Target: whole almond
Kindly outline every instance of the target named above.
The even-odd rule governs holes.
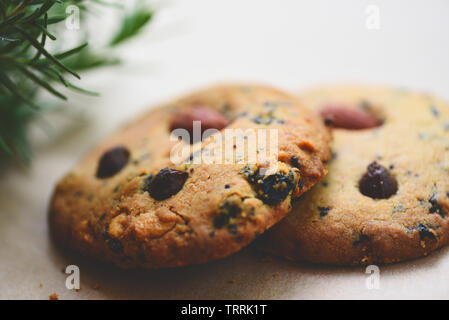
[[[188,131],[190,135],[190,143],[195,143],[193,132],[193,121],[201,121],[201,136],[207,129],[214,129],[221,130],[229,124],[229,120],[219,112],[213,109],[199,106],[190,108],[182,109],[177,112],[173,116],[170,129],[171,131],[182,128]]]
[[[328,105],[321,109],[320,114],[324,120],[326,125],[336,128],[341,128],[353,130],[357,130],[364,129],[373,128],[381,125],[381,121],[368,112],[340,105]]]

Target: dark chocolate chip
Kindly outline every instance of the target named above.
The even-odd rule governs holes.
[[[256,190],[258,198],[267,204],[273,205],[285,200],[290,193],[293,189],[294,176],[292,172],[287,175],[281,172],[267,176],[265,175],[261,175],[258,170],[254,172],[250,167],[246,166],[243,169],[243,173]]]
[[[229,183],[228,185],[227,183],[224,187],[225,189],[229,189],[230,187]]]
[[[367,171],[362,177],[359,182],[359,189],[362,194],[366,196],[370,197],[374,199],[386,199],[396,193],[398,188],[396,180],[385,167],[381,165],[376,162],[373,162],[368,166]]]
[[[163,200],[167,199],[176,194],[181,190],[189,175],[187,172],[177,170],[169,168],[165,168],[160,170],[156,176],[149,181],[144,184],[144,190],[149,192],[150,196],[157,200]]]
[[[326,216],[329,212],[331,208],[329,207],[321,206],[319,206],[317,207],[320,213],[320,216],[321,218]]]
[[[298,186],[299,190],[302,190],[304,187],[304,183],[301,177],[298,182]]]
[[[164,168],[148,181],[146,180],[150,178],[144,179],[144,190],[149,192],[150,196],[159,201],[166,199],[178,193],[182,188],[184,184],[188,177],[188,173],[183,171],[176,170],[171,168]]]
[[[220,206],[219,211],[217,215],[215,216],[214,221],[214,227],[218,229],[219,229],[229,224],[231,218],[236,218],[241,212],[241,208],[238,206],[227,201],[226,201],[221,205]]]
[[[277,120],[273,117],[271,116],[267,116],[259,115],[251,119],[254,123],[258,124],[269,125],[275,120]]]
[[[431,105],[431,111],[434,116],[437,117],[439,116],[439,112],[438,108],[434,105]]]
[[[118,146],[105,152],[100,159],[96,175],[96,177],[101,179],[110,177],[114,175],[120,171],[125,167],[128,162],[130,154],[126,148],[122,146]]]
[[[293,167],[300,169],[301,167],[300,161],[298,157],[297,156],[293,156],[290,158],[290,162]]]
[[[123,253],[123,245],[120,240],[113,238],[112,238],[107,241],[107,242],[109,249],[113,252],[117,254],[119,254]]]
[[[431,205],[431,207],[429,209],[429,213],[434,214],[432,213],[436,213],[438,214],[442,217],[444,218],[445,216],[442,206],[438,203],[437,196],[436,194],[432,194],[428,201]]]
[[[370,240],[369,237],[363,234],[361,234],[357,240],[353,242],[353,247],[355,247],[364,243],[368,242]]]
[[[293,188],[293,182],[294,178],[292,172],[287,177],[284,173],[280,172],[272,175],[266,176],[259,176],[257,180],[257,185],[260,192],[258,193],[261,200],[268,204],[273,205],[285,200],[290,193]]]
[[[430,231],[428,227],[423,224],[418,224],[416,228],[419,232],[420,236],[422,239],[427,238],[432,239],[436,239],[435,234]]]
[[[215,235],[215,231],[211,231],[209,234],[209,237],[213,238]]]

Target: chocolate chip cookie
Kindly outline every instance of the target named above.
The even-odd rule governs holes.
[[[332,159],[329,164],[329,174],[295,203],[293,212],[267,233],[262,244],[264,249],[290,259],[332,264],[349,265],[395,262],[425,256],[449,242],[449,104],[431,96],[397,89],[362,87],[336,87],[318,89],[305,93],[302,97],[304,103],[322,115],[325,124],[333,128]]]
[[[291,202],[318,182],[327,172],[325,163],[330,157],[330,133],[318,116],[301,105],[295,97],[273,88],[255,85],[222,85],[199,91],[151,110],[96,147],[68,174],[56,186],[49,209],[50,228],[56,242],[87,255],[112,262],[121,267],[144,267],[149,268],[170,267],[201,263],[223,257],[239,250],[276,223],[291,210]],[[275,157],[265,151],[274,147]],[[250,159],[250,154],[249,149],[253,149],[255,157]],[[268,142],[260,145],[259,141]]]

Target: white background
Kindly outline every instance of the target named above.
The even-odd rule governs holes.
[[[271,262],[260,262],[262,256],[249,248],[231,257],[205,265],[172,270],[127,272],[96,264],[55,250],[49,241],[46,220],[46,208],[55,182],[74,165],[83,153],[118,126],[150,106],[204,85],[229,81],[252,81],[270,84],[292,91],[327,83],[365,83],[397,86],[432,93],[449,100],[449,1],[371,0],[266,1],[258,0],[173,0],[157,2],[157,18],[141,37],[128,43],[119,53],[128,62],[123,66],[85,75],[82,86],[101,92],[101,97],[95,98],[72,94],[70,110],[47,118],[54,126],[48,137],[37,128],[33,128],[35,152],[34,163],[30,169],[12,169],[0,175],[0,298],[46,298],[55,291],[62,298],[285,298],[289,299],[342,298],[449,298],[449,251],[444,249],[425,259],[388,266],[381,266],[380,290],[368,290],[365,285],[367,277],[363,268],[337,268],[297,264],[275,259]],[[60,270],[70,263],[81,267],[81,292],[68,291],[64,285],[66,275]],[[380,30],[371,30],[366,27],[368,5],[377,5],[380,13]],[[100,15],[94,22],[97,29],[111,31],[115,21]],[[100,289],[94,291],[93,284],[99,284]]]

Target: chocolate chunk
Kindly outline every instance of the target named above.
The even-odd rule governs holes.
[[[418,224],[416,228],[419,232],[421,238],[424,239],[422,238],[436,239],[435,234],[430,231],[428,227],[423,224]]]
[[[122,146],[118,146],[105,152],[100,159],[96,175],[96,177],[101,179],[110,177],[121,171],[123,167],[125,167],[128,162],[130,154],[126,148]]]
[[[293,156],[290,158],[290,162],[293,167],[300,169],[301,167],[299,158],[297,156]]]
[[[434,214],[432,213],[436,213],[438,214],[442,217],[444,218],[445,216],[442,206],[438,203],[437,196],[436,194],[432,194],[428,201],[431,205],[431,207],[429,209],[429,213]]]
[[[156,176],[152,177],[150,181],[146,181],[144,184],[144,190],[149,192],[150,196],[159,201],[166,199],[172,196],[180,191],[188,177],[188,173],[186,172],[173,169],[169,168],[164,168],[158,172]]]
[[[366,196],[370,197],[374,199],[386,199],[396,193],[398,188],[396,180],[385,167],[379,164],[375,161],[368,166],[367,171],[362,177],[359,182],[359,189],[362,194]]]
[[[298,182],[298,186],[299,190],[302,190],[304,187],[304,182],[301,177]]]
[[[291,171],[287,176],[282,172],[277,173],[272,175],[261,175],[258,170],[254,172],[247,166],[244,167],[243,172],[246,176],[257,192],[258,197],[266,204],[273,205],[283,201],[290,194],[293,189],[294,183],[294,176]]]
[[[321,218],[326,216],[330,210],[332,208],[323,206],[319,206],[317,207],[320,213],[320,216]]]
[[[434,105],[431,105],[431,111],[433,115],[433,116],[438,117],[439,117],[439,112],[438,108]]]
[[[110,250],[117,254],[119,254],[123,253],[123,245],[120,240],[113,238],[112,238],[107,241],[107,244]]]
[[[218,229],[219,229],[227,225],[230,227],[229,223],[232,218],[236,218],[241,212],[241,208],[238,206],[227,201],[220,205],[219,213],[215,216],[214,221],[214,227]]]
[[[361,234],[356,241],[353,242],[353,247],[355,247],[359,245],[361,245],[369,241],[370,240],[368,236],[363,234]]]
[[[275,204],[280,202],[284,200],[288,195],[293,188],[292,180],[293,182],[293,177],[288,177],[281,173],[272,175],[265,177],[267,178],[262,178],[260,187],[263,193],[262,197],[264,201],[269,204]]]
[[[251,119],[254,123],[259,124],[265,125],[269,125],[275,120],[277,120],[274,117],[270,116],[261,115],[257,115],[257,116]]]

